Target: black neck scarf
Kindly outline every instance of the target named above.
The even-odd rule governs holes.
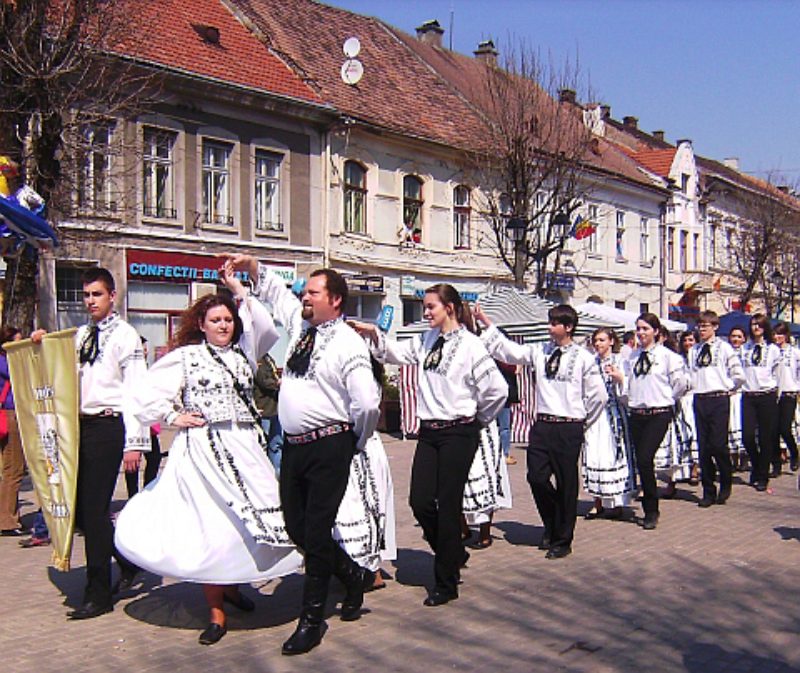
[[[99,329],[98,325],[93,323],[89,325],[87,334],[81,344],[79,351],[79,361],[82,365],[87,363],[91,365],[94,363],[99,355]]]
[[[303,376],[307,373],[313,351],[317,328],[312,326],[305,331],[298,340],[286,364],[287,371],[299,376]]]
[[[548,359],[545,366],[545,375],[547,379],[553,379],[557,375],[563,351],[558,347],[553,350]]]
[[[762,345],[757,343],[754,347],[752,355],[752,364],[756,366],[760,365],[762,361]]]
[[[708,343],[704,343],[701,348],[696,360],[696,364],[698,368],[709,367],[712,363],[712,357],[710,345]]]
[[[445,336],[439,335],[431,350],[426,357],[423,366],[423,370],[429,370],[437,368],[442,360],[443,350],[445,343]]]
[[[638,377],[647,375],[650,371],[652,367],[652,362],[647,351],[643,350],[633,367],[633,374]]]

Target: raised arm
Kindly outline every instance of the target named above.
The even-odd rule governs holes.
[[[402,341],[393,340],[389,338],[373,324],[348,319],[348,324],[363,337],[368,340],[368,346],[373,356],[378,362],[393,364],[416,364],[418,360],[418,346],[422,337],[418,336]]]
[[[489,353],[495,358],[501,361],[514,364],[527,365],[533,365],[535,361],[536,349],[530,345],[519,344],[508,339],[498,330],[496,326],[490,324],[488,328],[481,334],[481,338]]]

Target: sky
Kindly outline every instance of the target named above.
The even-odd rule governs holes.
[[[436,18],[444,29],[443,43],[450,45],[450,17],[453,12],[452,47],[457,51],[470,55],[480,41],[491,37],[502,53],[503,44],[526,44],[556,64],[577,63],[594,100],[610,105],[613,118],[636,116],[643,131],[664,130],[667,142],[690,138],[696,153],[717,160],[738,157],[741,171],[790,183],[800,183],[800,107],[800,1],[787,0],[323,0],[328,4],[375,17],[412,34],[422,22]],[[578,95],[584,103],[588,88]]]

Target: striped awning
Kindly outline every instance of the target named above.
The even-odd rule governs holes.
[[[521,337],[523,342],[545,341],[549,340],[548,327],[548,310],[556,304],[545,300],[530,292],[522,292],[514,288],[504,287],[480,299],[481,306],[490,319],[512,337]],[[620,323],[578,311],[579,321],[575,336],[587,336],[600,327],[610,327],[621,332],[624,326]],[[398,339],[407,338],[429,329],[427,321],[421,321],[398,328],[397,335]]]

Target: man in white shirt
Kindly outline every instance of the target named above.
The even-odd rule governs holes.
[[[323,269],[313,272],[309,278],[300,301],[285,287],[284,281],[249,256],[233,254],[230,258],[237,270],[247,271],[255,282],[254,294],[272,306],[275,319],[289,331],[289,354],[282,379],[278,413],[286,438],[283,448],[280,481],[281,502],[289,536],[305,554],[306,570],[301,617],[294,633],[283,645],[283,655],[303,654],[320,643],[323,632],[323,616],[331,573],[345,584],[346,594],[342,604],[342,620],[358,619],[363,599],[363,571],[332,538],[332,530],[337,512],[346,489],[352,457],[356,450],[362,450],[376,427],[379,414],[380,392],[374,379],[368,350],[364,340],[342,320],[348,292],[345,280],[335,270]]]
[[[507,339],[492,325],[481,335],[491,355],[502,362],[533,366],[536,380],[536,420],[531,429],[527,458],[528,480],[545,529],[540,548],[547,549],[547,559],[560,559],[570,554],[576,520],[579,477],[577,463],[584,440],[584,428],[592,423],[604,409],[608,396],[600,370],[591,354],[573,342],[573,335],[578,323],[578,315],[570,305],[560,305],[549,310],[549,330],[552,341],[547,344],[521,345]],[[475,307],[475,318],[487,325],[492,323],[479,307]],[[550,479],[555,475],[555,488]]]
[[[147,374],[140,335],[113,310],[116,295],[114,278],[107,269],[93,266],[83,274],[83,300],[91,321],[80,327],[76,335],[80,369],[80,433],[79,462],[76,505],[76,524],[84,533],[87,581],[81,606],[67,614],[73,620],[94,618],[113,610],[111,575],[111,558],[115,555],[121,568],[120,589],[130,588],[138,569],[114,552],[113,528],[110,518],[110,505],[122,460],[126,471],[138,471],[142,451],[150,451],[149,428],[143,427],[130,412],[129,396]],[[34,342],[41,341],[45,331],[39,330],[31,335]]]
[[[699,316],[697,327],[700,341],[691,348],[687,357],[687,365],[691,375],[694,394],[693,407],[697,432],[703,494],[699,507],[709,507],[714,504],[724,504],[730,496],[732,485],[732,467],[728,445],[730,409],[730,395],[744,383],[744,373],[739,357],[728,343],[716,338],[716,332],[719,327],[719,318],[714,311],[702,311]],[[720,490],[717,495],[714,482],[717,471],[719,471]]]

